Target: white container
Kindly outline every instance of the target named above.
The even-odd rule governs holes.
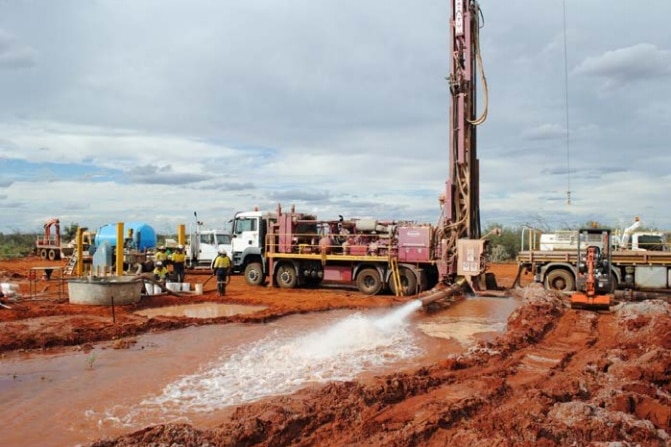
[[[175,292],[179,292],[181,288],[180,285],[180,283],[171,282],[167,282],[166,284],[166,288],[170,291]]]
[[[154,295],[158,295],[162,293],[163,293],[163,291],[160,285],[155,284],[154,286],[153,284],[153,293]]]
[[[146,281],[145,280],[144,287],[145,285],[145,290],[147,295],[154,295],[154,287],[153,283]]]
[[[181,283],[181,290],[184,292],[189,292],[190,290],[190,283]]]
[[[197,284],[194,284],[195,290],[195,294],[198,295],[202,295],[203,293],[203,284],[199,283],[195,283]]]
[[[0,283],[0,289],[5,296],[7,297],[11,297],[17,294],[18,292],[18,288],[19,288],[18,284],[8,283]]]

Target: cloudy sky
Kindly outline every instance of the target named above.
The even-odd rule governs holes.
[[[273,210],[278,203],[323,217],[369,217],[436,222],[440,213],[437,199],[448,175],[449,51],[450,0],[341,0],[0,0],[0,232],[37,231],[51,217],[91,227],[122,221],[146,221],[159,232],[174,232],[177,224],[193,222],[193,211],[210,227],[222,227],[235,212],[256,207]],[[564,47],[563,0],[480,0],[484,16],[481,44],[489,91],[489,116],[478,132],[483,227],[496,222],[509,226],[529,224],[561,228],[593,220],[624,227],[639,215],[646,225],[671,230],[671,209],[668,197],[671,186],[671,35],[668,31],[671,1],[649,0],[643,7],[634,2],[598,0],[565,0],[567,28]],[[566,203],[569,186],[573,203]]]

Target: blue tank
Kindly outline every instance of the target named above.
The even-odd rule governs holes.
[[[155,230],[148,224],[141,222],[124,222],[124,237],[127,241],[126,245],[132,244],[132,248],[144,251],[148,249],[155,248],[157,243],[157,236]],[[112,247],[116,247],[117,243],[117,224],[108,224],[100,227],[97,231],[95,238],[95,244],[98,248],[103,242],[107,242]]]

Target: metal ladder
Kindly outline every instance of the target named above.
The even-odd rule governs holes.
[[[64,274],[68,275],[72,275],[74,272],[75,268],[77,264],[77,255],[78,254],[74,253],[69,257],[68,262],[64,270]]]
[[[398,264],[398,259],[394,257],[390,257],[389,262],[392,274],[392,278],[394,286],[395,294],[397,296],[403,296],[404,294]]]

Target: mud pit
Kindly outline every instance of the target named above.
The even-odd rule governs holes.
[[[365,445],[396,446],[423,445],[526,446],[585,445],[619,441],[623,445],[668,445],[671,420],[671,312],[667,303],[656,301],[620,305],[608,313],[570,310],[562,299],[534,286],[520,291],[525,303],[510,316],[504,335],[492,337],[464,353],[451,354],[423,363],[400,368],[397,373],[366,376],[353,380],[310,386],[290,395],[265,398],[258,402],[232,407],[212,424],[169,424],[153,426],[110,440],[100,440],[93,446],[170,445]],[[0,349],[4,352],[23,349],[69,350],[86,348],[88,343],[99,340],[117,340],[118,348],[132,347],[133,337],[146,332],[168,330],[186,326],[236,322],[268,322],[289,314],[337,309],[386,308],[408,301],[387,296],[370,298],[345,290],[300,290],[289,293],[270,288],[248,288],[235,277],[225,302],[268,307],[255,314],[206,319],[166,317],[147,319],[132,313],[140,309],[168,305],[216,301],[211,280],[203,296],[180,298],[153,295],[136,306],[117,308],[113,323],[110,309],[86,308],[52,300],[8,302],[12,310],[0,309]],[[15,281],[21,281],[29,263],[1,263],[0,270]],[[515,266],[492,266],[501,285],[510,285]]]

